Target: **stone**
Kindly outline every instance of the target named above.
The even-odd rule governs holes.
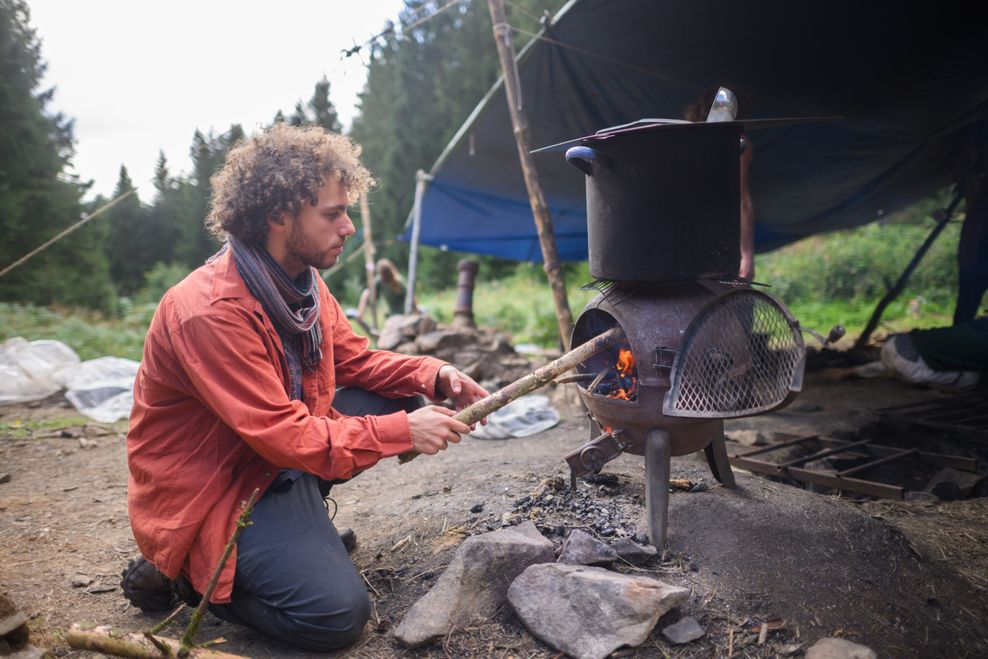
[[[877,653],[869,647],[852,642],[845,639],[830,637],[826,637],[819,640],[812,646],[806,650],[805,659],[877,659]]]
[[[956,500],[969,497],[974,489],[985,477],[984,473],[967,471],[946,467],[939,470],[926,485],[923,491],[931,493],[943,500]]]
[[[504,604],[508,587],[523,570],[536,563],[551,563],[554,559],[553,543],[542,535],[533,523],[527,521],[519,525],[471,537],[461,544],[449,565],[431,589],[413,605],[393,632],[396,639],[408,647],[413,648],[445,636],[451,631],[490,617]]]
[[[675,624],[667,626],[662,630],[662,634],[671,642],[675,644],[683,644],[691,642],[702,637],[706,632],[693,617],[684,617]]]
[[[418,350],[422,353],[430,354],[443,349],[457,348],[473,344],[476,341],[477,335],[476,331],[465,330],[438,329],[421,335],[416,338],[416,343]]]
[[[71,586],[74,588],[80,588],[85,587],[94,582],[93,578],[83,574],[77,574],[72,577],[71,582]]]
[[[436,327],[435,321],[427,315],[411,314],[407,315],[394,315],[387,318],[382,327],[377,342],[378,349],[391,350],[403,343],[408,342],[423,334],[433,331]]]
[[[470,508],[470,512],[475,514],[483,512],[483,504],[476,504]]]
[[[0,473],[0,484],[7,483],[11,481],[11,475],[8,473]]]
[[[508,600],[519,618],[532,635],[553,648],[577,659],[602,659],[622,646],[637,646],[644,642],[660,617],[672,609],[685,603],[689,597],[688,589],[668,585],[649,577],[624,575],[596,567],[555,563],[531,565],[514,580],[508,591]]]
[[[769,439],[765,433],[757,430],[737,430],[726,433],[726,437],[744,446],[751,446],[768,445]]]
[[[618,555],[614,548],[597,539],[582,529],[573,529],[563,543],[558,561],[560,563],[575,565],[607,565],[617,559]]]
[[[611,546],[620,558],[634,565],[640,565],[655,557],[659,553],[654,546],[637,544],[632,538],[624,537],[615,541]]]
[[[18,612],[13,612],[13,613],[0,619],[0,637],[4,637],[9,635],[18,630],[26,625],[28,621],[25,614]]]
[[[47,656],[49,656],[47,651],[36,646],[29,644],[7,656],[3,659],[42,659]]]

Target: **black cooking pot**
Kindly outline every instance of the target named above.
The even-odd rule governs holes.
[[[584,139],[565,153],[568,161],[586,174],[586,186],[590,275],[601,280],[655,282],[736,276],[740,265],[739,242],[740,193],[739,188],[739,143],[743,125],[734,122],[716,123],[646,124],[641,127],[606,130]]]

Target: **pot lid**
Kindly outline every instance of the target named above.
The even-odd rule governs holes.
[[[544,153],[564,151],[573,146],[591,146],[605,140],[616,136],[643,132],[666,131],[702,130],[714,127],[733,127],[740,132],[745,132],[769,127],[835,120],[842,118],[834,116],[775,118],[709,122],[692,122],[687,120],[658,118],[645,118],[632,122],[602,129],[592,134],[532,150],[531,153]]]

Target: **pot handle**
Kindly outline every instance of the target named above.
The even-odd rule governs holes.
[[[588,176],[592,176],[593,170],[591,163],[597,159],[598,154],[594,149],[584,146],[575,146],[568,149],[564,155],[567,161]]]

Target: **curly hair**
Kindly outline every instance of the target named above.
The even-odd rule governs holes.
[[[286,211],[297,217],[305,203],[316,204],[320,190],[330,178],[340,181],[345,188],[349,202],[353,203],[375,183],[370,173],[359,161],[360,147],[347,137],[326,131],[319,126],[297,127],[279,123],[259,134],[239,141],[228,153],[225,164],[211,179],[212,190],[211,209],[205,220],[206,230],[222,241],[229,234],[241,240],[263,243],[268,235],[267,219]]]

